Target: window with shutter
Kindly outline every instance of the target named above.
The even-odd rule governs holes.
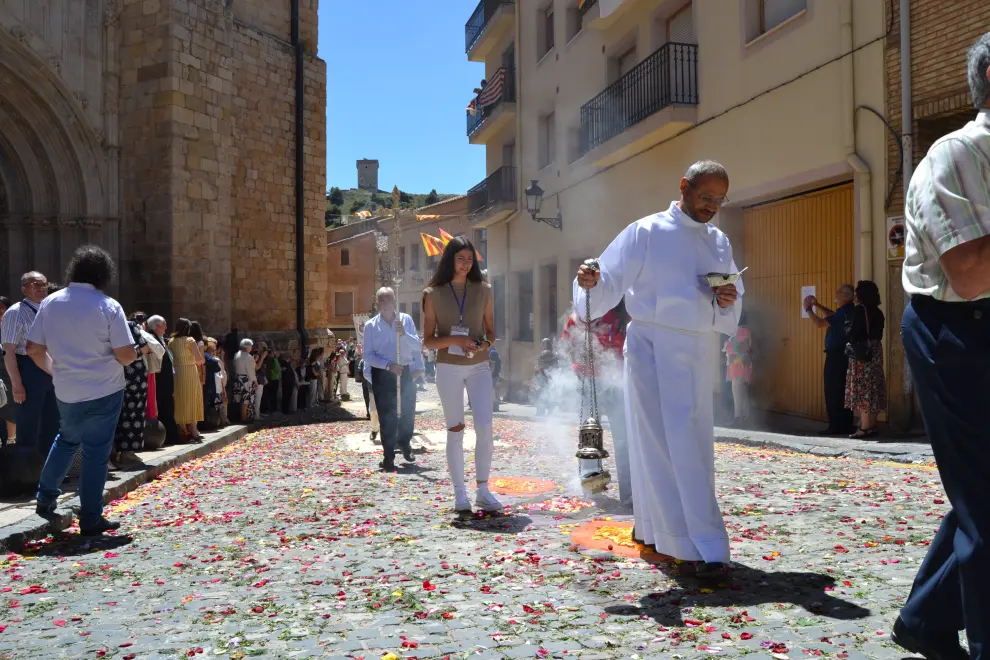
[[[693,13],[693,8],[690,3],[669,19],[667,25],[667,38],[668,42],[678,43],[697,44],[694,32]]]

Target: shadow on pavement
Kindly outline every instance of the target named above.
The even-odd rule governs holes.
[[[526,530],[533,521],[529,516],[508,514],[486,515],[480,516],[476,513],[473,517],[462,519],[455,519],[452,523],[453,527],[461,529],[469,529],[474,531],[504,534],[517,534]]]
[[[133,538],[128,535],[89,537],[83,537],[77,534],[70,534],[60,533],[53,536],[51,541],[32,550],[25,550],[24,555],[38,557],[67,557],[87,555],[93,552],[114,550],[133,543]]]
[[[667,626],[683,626],[682,608],[694,605],[709,607],[743,607],[774,603],[789,603],[803,608],[810,613],[833,619],[848,620],[865,618],[872,614],[870,610],[831,595],[825,589],[834,585],[836,580],[824,575],[806,572],[768,572],[741,565],[734,565],[727,581],[716,586],[699,581],[690,576],[678,577],[680,586],[661,594],[650,594],[642,598],[639,606],[621,605],[606,607],[605,611],[616,616],[649,616],[659,624]],[[697,587],[707,587],[715,590],[710,594],[698,594]]]

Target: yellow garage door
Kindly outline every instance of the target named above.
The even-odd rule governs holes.
[[[803,287],[814,287],[821,303],[833,309],[834,292],[840,284],[852,281],[854,273],[854,191],[851,183],[745,209],[744,219],[744,246],[747,271],[745,304],[759,354],[754,373],[755,391],[762,406],[770,410],[820,419],[826,418],[822,381],[824,330],[816,328],[810,320],[802,317],[801,296]]]

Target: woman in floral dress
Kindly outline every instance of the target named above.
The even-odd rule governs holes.
[[[124,464],[139,461],[134,452],[141,451],[144,446],[145,420],[148,397],[148,373],[144,357],[151,349],[141,331],[140,325],[133,321],[127,321],[139,359],[124,367],[125,379],[124,400],[115,433],[115,452],[110,461],[118,468]]]
[[[882,340],[886,318],[879,309],[881,301],[878,287],[873,281],[859,281],[855,289],[855,309],[847,321],[846,338],[849,345],[866,344],[870,347],[867,361],[863,361],[850,357],[846,382],[845,408],[860,413],[860,428],[850,437],[856,439],[874,438],[878,433],[876,425],[878,414],[887,409],[887,393],[884,368]]]

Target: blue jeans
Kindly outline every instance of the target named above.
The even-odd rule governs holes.
[[[902,337],[928,435],[951,510],[945,515],[916,577],[910,596],[899,614],[908,628],[932,635],[954,636],[958,630],[965,629],[972,659],[987,658],[990,647],[990,555],[990,482],[990,428],[986,421],[986,393],[990,385],[990,299],[971,303],[945,303],[915,295],[903,315]]]
[[[396,450],[409,449],[414,432],[415,420],[416,394],[410,368],[405,366],[402,375],[402,388],[401,417],[399,416],[397,387],[398,379],[394,373],[384,369],[372,368],[372,388],[380,424],[383,454],[386,460],[393,460]]]
[[[53,444],[41,475],[37,497],[38,505],[42,507],[53,507],[62,492],[59,487],[67,473],[71,462],[78,448],[82,445],[82,472],[80,477],[79,492],[81,503],[79,521],[82,528],[91,527],[99,523],[103,512],[103,493],[106,481],[107,466],[123,401],[124,390],[97,399],[75,403],[57,402],[61,416],[61,431]]]
[[[632,489],[625,414],[625,402],[622,389],[614,387],[609,387],[602,390],[601,401],[601,411],[608,420],[609,428],[612,436],[615,456],[620,502],[627,504],[632,502]]]
[[[17,355],[17,365],[26,394],[26,400],[18,407],[16,420],[18,445],[34,447],[42,455],[47,455],[59,430],[59,409],[54,390],[52,377],[36,365],[31,357]]]

